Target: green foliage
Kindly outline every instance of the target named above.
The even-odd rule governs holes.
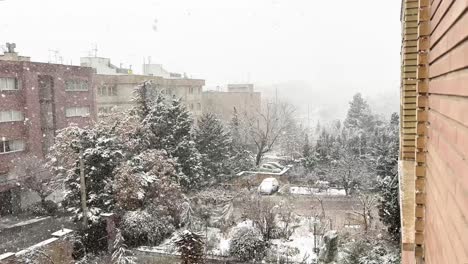
[[[380,194],[380,198],[378,207],[380,219],[387,226],[389,234],[396,243],[400,240],[400,214],[399,197],[398,164],[399,142],[399,127],[398,114],[394,113],[391,117],[390,122],[386,124],[383,128],[379,129],[372,140],[369,157],[371,167],[376,173],[379,178],[379,182],[377,186]]]
[[[116,231],[116,235],[113,247],[112,257],[111,262],[112,260],[112,264],[136,264],[135,258],[132,256],[131,251],[127,249],[127,246],[120,230],[118,228]]]
[[[179,99],[172,98],[168,104],[161,95],[158,95],[155,101],[148,114],[144,119],[142,123],[144,135],[149,143],[148,149],[161,149],[166,150],[170,157],[174,158],[176,162],[176,167],[179,178],[179,182],[184,188],[195,187],[201,183],[203,173],[202,169],[201,156],[196,147],[192,130],[193,121],[189,113]]]
[[[124,213],[121,224],[122,234],[129,246],[153,245],[157,245],[174,232],[175,228],[173,221],[170,217],[166,216],[160,212],[156,212],[148,210],[144,210],[140,211],[131,211]]]
[[[344,253],[343,256],[338,263],[341,264],[397,264],[401,263],[401,259],[399,249],[400,248],[394,245],[389,245],[382,239],[373,241],[366,239],[361,238],[353,242],[346,243],[343,247],[341,251]]]
[[[229,167],[232,173],[237,173],[241,171],[246,171],[250,170],[255,167],[255,160],[252,151],[251,152],[252,147],[248,144],[246,128],[245,125],[239,117],[236,109],[234,107],[233,115],[229,125],[230,135],[231,135],[230,150],[231,156],[229,159]]]
[[[228,160],[230,155],[230,135],[225,130],[220,120],[218,120],[213,114],[209,113],[203,115],[198,122],[198,126],[195,131],[195,138],[196,146],[202,156],[202,162],[204,173],[204,181],[216,181],[221,176],[229,174]]]
[[[256,260],[261,260],[264,256],[266,248],[266,244],[263,240],[260,231],[252,227],[241,227],[234,232],[230,245],[229,250],[229,254],[239,260],[245,262],[255,259]]]
[[[204,244],[202,236],[196,233],[186,230],[180,233],[175,243],[177,247],[178,251],[181,255],[180,256],[182,263],[193,264],[201,264],[205,263],[204,250]]]

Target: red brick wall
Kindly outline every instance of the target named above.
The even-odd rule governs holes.
[[[425,235],[424,245],[425,249],[425,261],[430,264],[451,263],[468,263],[468,96],[468,0],[433,0],[431,4],[431,29],[429,63],[429,100],[426,184]]]
[[[20,91],[2,91],[0,97],[0,110],[18,110],[23,112],[26,122],[0,123],[0,137],[4,136],[8,139],[25,139],[25,151],[8,154],[0,154],[0,172],[6,172],[12,165],[11,161],[16,158],[30,153],[39,156],[43,156],[42,149],[42,136],[40,116],[39,89],[38,77],[42,75],[47,75],[52,77],[55,109],[56,125],[56,129],[60,129],[66,127],[71,123],[75,123],[81,126],[90,125],[96,117],[95,95],[92,87],[93,81],[93,68],[54,64],[27,62],[5,61],[0,61],[0,77],[16,77],[20,82]],[[77,79],[89,81],[89,90],[84,92],[65,92],[65,82],[70,79]],[[91,117],[77,117],[69,118],[65,117],[65,108],[72,106],[89,106]]]

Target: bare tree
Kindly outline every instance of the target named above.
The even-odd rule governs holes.
[[[288,195],[285,200],[281,201],[278,207],[278,218],[281,222],[282,224],[280,227],[281,233],[284,237],[285,239],[289,239],[289,238],[299,226],[299,220],[295,214],[293,213],[294,207],[292,201],[293,198]]]
[[[360,195],[359,196],[360,206],[359,210],[353,210],[353,213],[359,216],[362,220],[364,231],[366,234],[372,225],[373,218],[372,213],[373,208],[375,208],[377,204],[377,200],[375,196],[370,194],[362,194]]]
[[[275,219],[277,215],[276,206],[273,202],[267,199],[261,199],[259,196],[249,197],[245,203],[247,207],[245,211],[247,218],[253,221],[254,225],[259,229],[262,234],[265,241],[269,241],[272,235],[272,232],[276,227]]]
[[[263,104],[263,108],[250,115],[245,113],[248,132],[249,136],[255,145],[256,149],[256,154],[255,161],[257,166],[259,165],[265,153],[269,152],[291,123],[291,119],[294,109],[291,104],[280,102],[267,102]]]
[[[15,160],[15,165],[14,169],[10,173],[10,177],[19,181],[23,186],[32,191],[38,194],[41,200],[41,204],[44,206],[47,197],[60,187],[62,182],[56,177],[54,177],[45,163],[42,159],[32,155],[30,155],[19,159]]]
[[[343,151],[339,160],[333,161],[331,167],[332,176],[337,183],[345,190],[346,195],[350,195],[358,187],[366,182],[366,166],[364,162],[361,158],[351,154],[345,151]]]

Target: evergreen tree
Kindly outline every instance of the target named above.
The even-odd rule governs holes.
[[[398,169],[399,137],[399,118],[397,113],[393,113],[389,123],[382,130],[375,134],[372,143],[370,157],[370,161],[372,169],[375,170],[379,179],[379,183],[378,188],[380,192],[379,215],[382,221],[388,228],[388,230],[394,240],[399,242],[400,234],[400,217],[399,194]]]
[[[179,235],[179,236],[175,242],[179,253],[180,253],[180,257],[183,264],[201,264],[205,263],[204,252],[204,244],[202,236],[196,233],[186,230]]]
[[[305,137],[303,149],[303,153],[302,153],[304,158],[309,157],[311,153],[311,149],[309,143],[309,138],[307,134],[305,134]]]
[[[252,152],[250,151],[250,147],[247,143],[246,137],[247,137],[244,125],[239,117],[237,110],[234,107],[233,115],[229,125],[230,130],[231,138],[230,148],[231,156],[229,160],[229,164],[230,170],[234,173],[241,171],[246,171],[251,169],[255,167],[255,161]]]
[[[119,164],[123,157],[120,145],[115,136],[112,132],[97,124],[96,128],[82,129],[75,127],[68,127],[59,132],[56,138],[56,142],[49,156],[49,164],[54,174],[61,175],[65,178],[64,183],[67,190],[63,203],[67,211],[73,212],[75,220],[79,220],[83,217],[80,197],[80,152],[81,150],[84,168],[89,224],[94,224],[100,222],[100,213],[112,212],[115,204],[114,200],[112,183],[114,178],[113,170]]]
[[[195,186],[199,184],[203,174],[200,154],[196,148],[192,131],[192,127],[193,121],[190,114],[180,100],[173,98],[167,103],[160,94],[149,112],[142,122],[144,134],[143,135],[149,143],[148,146],[149,149],[159,149],[166,150],[170,157],[174,158],[177,163],[176,167],[179,175],[179,183],[184,187]]]
[[[363,130],[370,125],[369,121],[371,121],[372,115],[368,104],[362,97],[361,92],[354,95],[347,113],[347,116],[344,123],[345,127],[349,129]]]
[[[229,169],[227,164],[230,154],[230,137],[228,133],[226,133],[221,121],[216,118],[213,114],[209,113],[204,115],[199,119],[197,128],[195,131],[196,146],[202,156],[202,163],[204,170],[204,176],[206,180],[216,180],[218,177],[229,173]]]
[[[154,104],[163,99],[161,95],[157,90],[152,87],[152,81],[146,81],[139,85],[138,85],[134,91],[134,96],[132,100],[135,104],[131,111],[132,114],[140,117],[140,120],[142,120],[149,114],[150,110]]]

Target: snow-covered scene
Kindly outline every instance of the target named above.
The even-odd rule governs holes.
[[[0,264],[230,264],[249,263],[280,264],[468,264],[467,196],[468,148],[468,105],[466,87],[468,72],[468,3],[461,0],[411,0],[391,1],[229,0],[224,1],[156,0],[126,1],[0,0]]]

